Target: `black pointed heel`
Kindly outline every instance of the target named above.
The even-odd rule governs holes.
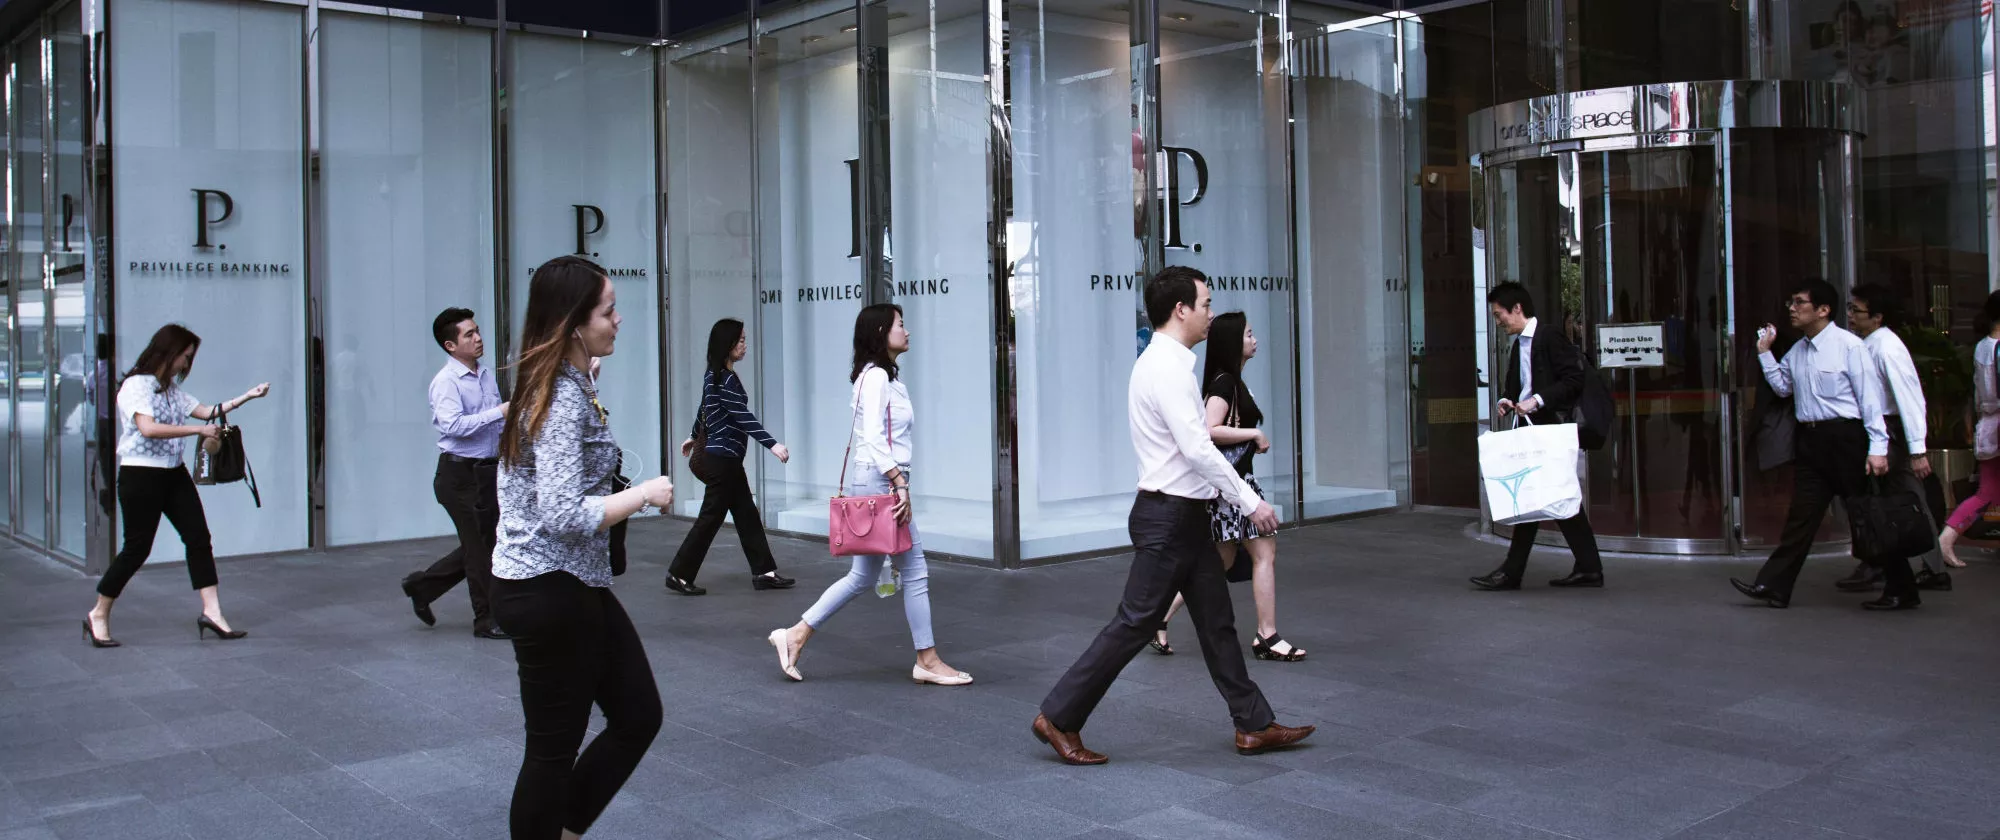
[[[96,637],[91,627],[90,620],[87,618],[82,620],[82,628],[85,639],[95,648],[111,648],[120,647],[121,643],[112,638],[106,638],[100,639]]]
[[[1294,662],[1306,659],[1306,652],[1287,643],[1277,633],[1267,637],[1258,636],[1254,639],[1252,647],[1254,655],[1260,660]],[[1274,648],[1283,643],[1287,649],[1284,653],[1277,652]]]
[[[207,633],[213,631],[220,639],[227,640],[241,639],[247,635],[247,631],[235,630],[225,630],[204,615],[198,617],[197,624],[199,638],[205,639]]]

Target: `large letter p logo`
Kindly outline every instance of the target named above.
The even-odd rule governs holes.
[[[573,205],[576,215],[576,255],[593,256],[587,248],[587,237],[601,232],[605,224],[605,217],[602,209],[594,205]],[[594,222],[587,221],[594,216]]]
[[[209,231],[211,225],[223,223],[233,216],[233,200],[229,194],[220,190],[196,188],[192,190],[196,197],[197,209],[197,237],[194,247],[202,249],[210,248]],[[220,199],[221,215],[212,218],[209,210],[211,197]]]

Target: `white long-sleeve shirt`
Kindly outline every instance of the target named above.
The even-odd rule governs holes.
[[[1194,370],[1197,359],[1192,350],[1165,334],[1157,333],[1135,364],[1128,389],[1129,424],[1139,467],[1138,489],[1186,498],[1207,500],[1221,495],[1245,515],[1253,514],[1263,501],[1219,451],[1211,439],[1205,407]]]
[[[913,420],[913,407],[906,384],[899,380],[891,380],[886,370],[871,364],[865,368],[854,385],[851,407],[856,425],[853,435],[853,464],[871,468],[885,475],[892,470],[909,467],[912,462],[911,431]]]
[[[1887,456],[1888,438],[1883,418],[1881,384],[1872,358],[1864,343],[1850,332],[1829,323],[1817,336],[1803,338],[1788,351],[1781,364],[1768,350],[1758,355],[1764,376],[1778,396],[1794,398],[1795,418],[1802,423],[1847,419],[1861,420],[1867,432],[1870,456]]]
[[[1903,427],[1910,454],[1926,453],[1927,417],[1926,399],[1912,358],[1905,344],[1892,329],[1878,327],[1863,340],[1876,368],[1878,385],[1883,396],[1883,414],[1896,414]]]

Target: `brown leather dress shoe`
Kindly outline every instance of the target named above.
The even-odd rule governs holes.
[[[1270,726],[1256,732],[1237,732],[1235,736],[1235,745],[1238,753],[1244,755],[1256,755],[1269,750],[1296,744],[1312,734],[1317,728],[1313,726],[1287,727],[1273,722]]]
[[[1032,732],[1038,740],[1053,747],[1061,760],[1068,764],[1080,766],[1101,765],[1108,762],[1108,756],[1089,750],[1082,745],[1079,735],[1075,733],[1066,733],[1059,730],[1042,715],[1038,714],[1032,725]]]

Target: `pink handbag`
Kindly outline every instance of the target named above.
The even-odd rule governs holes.
[[[851,426],[849,443],[844,457],[839,489],[829,503],[829,546],[832,556],[880,555],[899,554],[911,550],[913,541],[909,525],[897,523],[894,513],[897,498],[892,494],[849,497],[845,495],[845,471],[851,454],[854,430]],[[885,438],[891,429],[889,409],[885,404]],[[854,426],[858,427],[858,410]]]

